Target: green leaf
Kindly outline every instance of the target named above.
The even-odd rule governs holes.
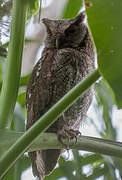
[[[119,174],[120,174],[122,180],[122,159],[118,158],[112,158],[116,168],[119,170]]]
[[[61,157],[59,162],[60,168],[61,170],[68,179],[73,180],[74,180],[74,174],[73,176],[72,172],[74,168],[72,165],[72,160],[70,164],[70,161],[66,162],[63,158],[64,157]]]
[[[63,171],[59,168],[61,167],[57,167],[54,171],[53,173],[48,176],[45,177],[45,180],[52,180],[60,178],[65,176],[64,172],[61,172]]]
[[[106,163],[108,167],[108,172],[107,175],[106,173],[107,179],[116,180],[117,180],[115,171],[116,169],[116,167],[115,167],[111,158],[112,157],[105,156],[104,158]]]
[[[77,180],[83,179],[83,176],[81,172],[82,172],[82,165],[83,157],[81,156],[80,155],[78,150],[72,150],[74,158],[74,167],[76,172],[76,176],[75,174]]]
[[[26,86],[28,83],[30,76],[30,74],[27,75],[22,77],[21,76],[20,82],[20,86]]]
[[[61,156],[59,160],[59,168],[58,166],[52,174],[49,175],[51,176],[46,177],[45,180],[49,180],[47,179],[52,180],[56,179],[66,176],[64,177],[68,177],[69,180],[74,179],[74,175],[73,177],[72,173],[75,169],[75,167],[73,163],[73,161],[68,161],[66,160]]]
[[[77,1],[73,0],[69,0],[63,14],[63,19],[71,18],[75,17],[81,8],[82,8],[83,4],[83,0],[75,0]]]
[[[25,120],[24,111],[22,107],[17,103],[15,108],[14,115],[14,123],[15,131],[22,132],[26,131],[25,130]]]
[[[87,7],[88,20],[97,49],[98,59],[98,63],[100,72],[103,76],[108,82],[112,89],[115,95],[115,99],[118,106],[120,109],[122,106],[122,21],[120,17],[122,17],[122,0],[91,0],[90,2],[92,3],[92,7],[88,8]]]
[[[16,106],[15,108],[13,122],[14,120],[14,127],[15,131],[17,131],[21,132],[25,131],[25,119],[23,110],[21,106],[17,103],[16,102]],[[23,155],[19,160],[18,159],[14,167],[14,178],[15,180],[19,180],[21,179],[22,169],[22,165],[24,164],[23,160],[24,161]]]
[[[15,169],[14,170],[14,174],[15,180],[20,180],[21,178],[22,172],[26,170],[26,169],[30,167],[31,163],[30,162],[29,156],[28,158],[27,155],[25,155],[19,159],[16,163],[14,167]]]
[[[12,180],[20,180],[21,178],[22,171],[29,167],[30,166],[30,162],[28,158],[24,156],[25,157],[22,157],[18,160],[17,161],[15,165],[9,170],[4,179],[5,180],[9,180],[10,178],[10,176]],[[13,121],[12,121],[14,125],[14,130],[22,132],[23,131],[25,131],[25,119],[24,115],[23,110],[19,104],[16,104],[16,108],[15,109]],[[10,141],[10,135],[9,137],[9,143],[4,143],[4,144],[1,148],[1,150],[0,154],[4,152],[3,148],[2,148],[3,146],[6,147],[6,151],[8,149],[7,146],[9,145]]]
[[[31,166],[31,163],[29,157],[26,155],[24,155],[21,161],[21,171],[24,171]]]
[[[110,87],[109,87],[107,82],[106,81],[102,79],[102,80],[95,84],[95,89],[97,97],[98,105],[100,107],[102,107],[103,111],[102,119],[105,125],[105,129],[106,131],[103,137],[106,138],[114,140],[116,139],[116,131],[114,127],[112,125],[112,121],[113,105],[112,92]]]
[[[29,7],[31,15],[32,14],[36,14],[38,12],[39,8],[39,1],[37,0],[28,0]]]
[[[2,58],[0,56],[0,85],[2,82]],[[0,87],[1,89],[1,85]]]
[[[21,178],[21,173],[26,170],[26,169],[30,167],[31,164],[29,159],[25,154],[21,159],[20,157],[20,161],[19,159],[16,164],[10,169],[6,175],[2,180],[20,180]]]
[[[23,47],[24,43],[25,23],[26,21],[27,7],[24,1],[23,2],[21,1],[14,0],[13,2],[12,17],[11,30],[10,37],[10,41],[8,50],[8,54],[6,62],[5,70],[4,75],[2,88],[0,98],[0,128],[8,128],[10,127],[16,101],[18,93],[19,85],[21,70],[21,64]]]
[[[106,164],[104,164],[104,167],[99,167],[95,168],[92,174],[93,175],[88,176],[88,178],[86,179],[91,180],[92,180],[104,175],[108,173],[108,168]]]
[[[80,156],[79,158],[82,164],[82,165],[93,164],[99,162],[103,162],[103,157],[99,154],[91,154],[89,155],[85,156],[87,157],[82,157]]]
[[[18,97],[17,100],[20,105],[24,107],[25,105],[25,101],[26,93],[25,92],[21,93]]]
[[[8,172],[4,178],[1,180],[11,180],[9,179],[14,180],[15,180],[14,177],[14,167],[12,167]]]

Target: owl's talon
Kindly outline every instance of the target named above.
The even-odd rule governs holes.
[[[77,130],[70,129],[68,130],[64,129],[64,130],[59,131],[57,135],[58,139],[61,144],[66,146],[66,149],[69,149],[69,143],[68,145],[63,142],[63,138],[64,139],[68,138],[68,141],[71,142],[69,141],[75,138],[76,141],[74,142],[77,143],[77,136],[80,135],[81,137],[81,133]]]
[[[70,149],[66,146],[68,145],[64,143],[63,140],[65,137],[59,133],[58,132],[57,137],[59,142],[67,148],[65,149]]]

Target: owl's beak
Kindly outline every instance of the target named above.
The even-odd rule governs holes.
[[[59,37],[57,37],[56,40],[55,44],[56,42],[55,46],[56,44],[56,49],[59,49]]]
[[[60,45],[60,38],[63,36],[60,34],[61,33],[57,34],[55,42],[55,45],[56,49],[59,49]]]

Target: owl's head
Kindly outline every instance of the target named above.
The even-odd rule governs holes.
[[[72,48],[79,47],[79,46],[83,41],[85,37],[88,32],[87,26],[84,23],[84,19],[85,15],[83,11],[82,13],[79,14],[79,15],[72,19],[58,20],[51,20],[46,18],[42,19],[42,21],[45,25],[47,30],[47,36],[45,40],[45,47],[50,48],[58,48],[56,49],[65,48]]]

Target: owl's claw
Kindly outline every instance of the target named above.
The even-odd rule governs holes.
[[[63,142],[63,138],[64,139],[68,138],[69,143],[70,141],[71,140],[75,138],[77,144],[77,136],[80,135],[81,137],[81,132],[77,130],[69,129],[70,130],[62,129],[64,130],[60,130],[57,135],[58,139],[61,144],[66,146],[66,149],[69,149],[69,145],[68,145]]]

